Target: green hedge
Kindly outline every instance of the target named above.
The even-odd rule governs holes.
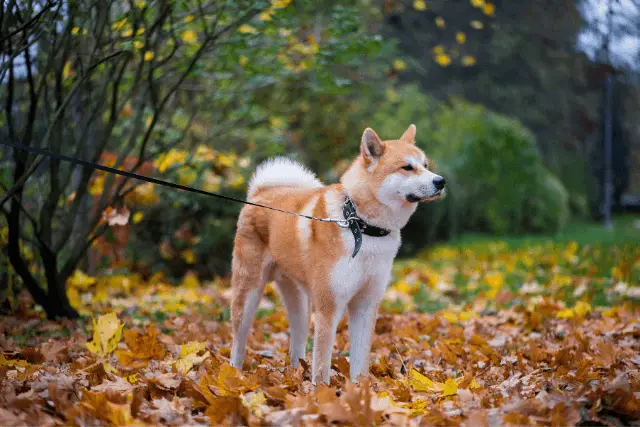
[[[563,184],[545,168],[532,133],[517,121],[491,112],[480,106],[470,104],[462,100],[453,100],[448,103],[439,102],[420,93],[416,87],[410,86],[399,91],[396,103],[387,103],[379,108],[374,118],[374,128],[384,138],[391,138],[401,134],[408,123],[415,123],[418,129],[417,143],[437,164],[437,171],[448,180],[448,194],[445,200],[420,207],[404,233],[403,253],[410,253],[438,238],[452,237],[463,231],[482,231],[500,235],[542,231],[553,232],[563,228],[569,216],[569,198]]]

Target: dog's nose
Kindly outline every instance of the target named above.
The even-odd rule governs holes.
[[[439,176],[433,179],[433,183],[437,190],[442,190],[444,187],[446,182],[444,178]]]

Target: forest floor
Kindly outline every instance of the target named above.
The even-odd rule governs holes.
[[[48,321],[25,297],[17,301],[14,315],[1,317],[0,330],[0,426],[26,425],[263,424],[322,424],[331,423],[391,425],[437,424],[442,425],[638,425],[640,410],[640,231],[634,218],[617,223],[616,232],[602,231],[598,226],[577,228],[562,235],[498,240],[481,236],[465,237],[456,243],[434,247],[414,258],[396,261],[393,278],[375,327],[370,374],[357,385],[349,382],[348,324],[345,317],[340,323],[333,355],[333,374],[330,386],[313,387],[310,380],[310,355],[298,370],[288,365],[288,323],[273,287],[268,286],[252,330],[243,372],[228,365],[231,341],[228,279],[200,283],[194,275],[187,275],[179,286],[167,283],[160,275],[144,280],[136,276],[106,275],[91,278],[78,272],[69,283],[69,295],[84,317],[78,320]]]

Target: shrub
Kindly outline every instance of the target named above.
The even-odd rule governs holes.
[[[454,236],[463,230],[488,232],[498,234],[545,231],[554,233],[565,224],[569,214],[568,195],[562,183],[545,168],[532,133],[517,121],[486,110],[484,107],[454,99],[447,103],[439,102],[422,94],[416,87],[408,86],[398,92],[397,103],[387,103],[381,106],[374,117],[373,126],[384,138],[391,138],[401,134],[408,123],[416,123],[418,130],[417,143],[436,163],[436,170],[448,180],[448,194],[444,200],[421,207],[413,217],[404,233],[403,253],[410,253],[438,238]]]

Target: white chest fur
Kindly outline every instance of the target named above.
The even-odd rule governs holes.
[[[389,282],[392,265],[400,243],[399,233],[395,232],[385,237],[373,237],[364,235],[361,249],[355,257],[351,256],[354,245],[354,238],[350,230],[344,230],[342,236],[348,255],[341,257],[336,264],[331,273],[330,283],[332,291],[338,303],[347,304],[357,294],[363,290],[367,293],[371,293],[371,298],[376,299],[382,296]]]
[[[346,306],[362,289],[374,299],[380,299],[389,283],[392,265],[400,244],[400,231],[392,231],[389,235],[382,237],[376,237],[364,235],[361,249],[355,257],[351,257],[355,243],[353,235],[349,229],[342,229],[341,236],[346,254],[339,259],[330,274],[331,289],[338,304]],[[344,200],[343,194],[329,194],[325,198],[330,215],[334,217],[341,217]]]

